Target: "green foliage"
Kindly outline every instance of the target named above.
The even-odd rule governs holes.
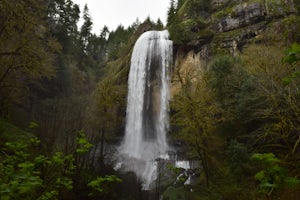
[[[173,200],[177,199],[178,200],[183,200],[185,199],[184,194],[185,194],[185,190],[182,188],[179,189],[174,187],[168,187],[166,191],[165,191],[163,195],[164,197],[164,199]]]
[[[234,174],[238,174],[242,175],[245,174],[250,167],[249,157],[249,153],[247,148],[245,144],[241,143],[234,139],[229,142],[226,152],[228,156],[229,166],[231,170]]]
[[[244,83],[248,78],[244,70],[241,66],[239,58],[234,58],[230,56],[223,55],[221,56],[216,56],[215,58],[209,66],[208,75],[208,85],[214,92],[218,101],[224,106],[226,106],[227,113],[227,117],[229,120],[234,111],[233,111],[237,105],[237,101],[236,97],[239,93]]]
[[[123,182],[121,181],[123,180],[114,175],[107,175],[103,177],[98,177],[98,178],[88,183],[88,188],[89,186],[92,190],[92,192],[88,195],[93,196],[97,194],[97,193],[104,194],[111,193],[112,187],[115,184]]]
[[[158,30],[162,30],[164,27],[163,23],[159,17],[156,23],[156,26]]]
[[[93,25],[89,12],[89,8],[88,10],[87,4],[85,4],[83,12],[83,19],[84,21],[80,31],[80,36],[82,48],[85,51],[87,47],[89,38],[90,38],[91,34],[92,26]]]
[[[284,185],[287,185],[293,187],[297,186],[300,182],[300,180],[297,179],[293,177],[288,177],[284,168],[280,166],[280,162],[282,162],[272,153],[265,153],[261,154],[257,153],[251,156],[252,159],[258,161],[264,165],[264,169],[260,171],[255,174],[255,179],[260,182],[259,183],[260,191],[265,194],[269,196],[271,196],[274,190],[279,189]]]
[[[187,0],[178,0],[177,3],[177,7],[180,8],[183,6],[186,1]]]
[[[176,9],[175,0],[171,0],[170,3],[170,4],[167,15],[167,25],[171,25],[169,24],[174,23],[174,21],[176,13]]]
[[[126,92],[125,86],[116,84],[114,79],[109,79],[107,78],[98,83],[97,87],[94,94],[94,106],[92,111],[95,117],[91,120],[91,124],[98,130],[100,130],[100,133],[105,135],[107,139],[112,137],[119,129],[118,125],[124,117],[120,112],[125,108]]]
[[[216,91],[216,92],[220,98],[223,98],[225,94],[226,95],[231,95],[227,93],[229,85],[232,81],[230,76],[234,71],[234,61],[232,57],[228,56],[220,56],[222,57],[217,57],[210,66],[209,73],[210,78],[209,79],[209,84],[212,89]]]
[[[171,102],[171,107],[173,115],[171,117],[171,123],[176,128],[173,133],[176,139],[183,140],[188,146],[189,152],[192,157],[196,157],[200,162],[203,168],[207,186],[209,181],[209,175],[212,170],[212,168],[217,166],[217,162],[212,155],[213,155],[216,150],[222,146],[223,141],[216,133],[216,125],[222,121],[222,113],[223,111],[219,103],[216,103],[212,92],[207,86],[207,76],[204,77],[197,73],[193,73],[184,75],[179,72],[178,75],[178,79],[181,80],[181,92],[176,95]]]
[[[167,167],[167,169],[171,170],[173,172],[177,175],[179,175],[179,174],[182,170],[182,169],[175,166],[171,164],[168,164]]]
[[[129,68],[130,52],[136,39],[140,33],[135,33],[141,24],[138,20],[127,28],[121,26],[111,33],[105,25],[99,35],[91,33],[93,22],[86,5],[83,11],[83,27],[77,27],[81,13],[78,5],[71,0],[52,0],[48,1],[34,0],[5,0],[0,2],[0,112],[0,116],[7,118],[0,120],[0,180],[1,190],[0,199],[64,199],[68,194],[86,189],[87,183],[92,175],[98,176],[106,174],[110,167],[99,167],[99,160],[104,160],[104,143],[109,139],[116,139],[115,135],[121,133],[125,113],[127,72]],[[125,62],[114,68],[114,63],[106,64],[112,60],[119,60],[120,55],[124,57]],[[162,22],[158,19],[157,24],[153,23],[150,27],[160,29],[164,28]],[[109,84],[104,83],[103,79],[110,72]],[[96,144],[93,149],[87,138],[91,139]],[[102,89],[95,90],[97,80]],[[83,128],[90,133],[77,132]],[[117,68],[119,74],[110,73]],[[94,103],[94,93],[98,93]],[[98,159],[98,149],[102,157]],[[11,125],[12,120],[18,127]],[[83,192],[82,196],[88,196]],[[38,141],[34,136],[38,136]]]
[[[210,8],[211,2],[211,0],[191,0],[188,5],[188,9],[187,13],[192,17],[197,17],[202,15],[206,15],[210,12],[211,6]]]
[[[108,58],[109,61],[115,60],[120,57],[123,56],[124,56],[124,49],[126,49],[126,54],[130,52],[128,52],[127,44],[129,41],[135,30],[135,26],[133,23],[133,25],[127,28],[126,29],[123,25],[119,25],[116,30],[110,32],[108,40],[108,44],[107,48]]]
[[[46,159],[45,157],[39,156],[33,159],[29,158],[32,156],[29,152],[27,154],[26,149],[29,148],[28,144],[20,143],[6,143],[6,147],[5,151],[9,151],[13,154],[8,157],[4,156],[0,156],[5,160],[2,161],[3,167],[1,171],[2,176],[0,181],[2,190],[0,191],[1,195],[7,199],[21,199],[19,198],[28,199],[32,199],[38,194],[37,190],[43,188],[45,183],[41,176],[45,176],[43,175],[40,167],[42,163],[44,164],[48,163],[50,165],[63,165],[63,163],[56,160],[58,159],[53,156],[53,159]],[[60,185],[56,185],[55,187],[60,188]]]
[[[0,156],[0,193],[1,199],[38,199],[42,200],[51,199],[57,199],[64,190],[73,190],[73,182],[72,177],[74,176],[76,168],[75,161],[75,156],[71,154],[66,155],[62,152],[57,151],[51,155],[47,156],[37,152],[40,142],[37,138],[33,138],[26,141],[6,142],[2,148]],[[92,145],[88,143],[83,132],[81,131],[77,139],[78,147],[75,153],[80,154],[87,153]],[[110,181],[114,180],[119,181],[116,177],[107,177],[106,181]]]
[[[1,26],[0,37],[1,42],[0,47],[0,102],[0,106],[1,116],[8,116],[8,109],[12,104],[23,101],[28,95],[28,87],[33,84],[43,79],[51,79],[55,74],[55,70],[53,66],[54,54],[60,49],[60,45],[48,33],[47,20],[46,5],[43,1],[23,0],[19,1],[13,0],[4,0],[0,2],[0,28]]]
[[[138,20],[131,26],[126,28],[121,25],[111,32],[105,26],[99,35],[91,33],[92,21],[87,6],[84,8],[83,26],[78,30],[77,23],[80,17],[79,6],[68,0],[35,1],[31,0],[1,0],[0,5],[0,115],[17,122],[22,127],[35,132],[41,142],[31,134],[14,126],[6,120],[0,120],[0,199],[33,199],[48,200],[65,198],[69,190],[80,191],[84,197],[88,187],[92,198],[107,199],[119,199],[117,193],[120,181],[116,176],[105,176],[109,167],[103,167],[104,154],[103,144],[114,140],[122,134],[126,100],[126,84],[130,60],[130,53],[137,37],[146,30],[163,28],[161,21],[154,23],[149,18],[141,26]],[[263,192],[277,191],[285,185],[299,185],[299,181],[291,176],[299,175],[299,150],[300,144],[299,129],[300,114],[299,95],[299,44],[291,45],[282,63],[283,44],[276,44],[283,39],[290,43],[299,39],[299,17],[291,15],[285,19],[267,24],[272,26],[270,35],[261,40],[261,34],[255,41],[264,42],[270,46],[247,44],[242,53],[243,66],[237,59],[226,56],[217,56],[210,54],[212,61],[207,72],[190,76],[181,75],[181,91],[176,94],[171,102],[172,124],[171,136],[186,143],[187,155],[198,159],[203,170],[193,193],[184,188],[177,189],[170,187],[164,197],[175,199],[256,199],[255,194],[251,195],[252,183],[248,176],[249,168],[248,154],[252,152],[273,152],[278,158],[271,155],[258,156],[264,168],[255,176]],[[209,17],[211,1],[203,0],[171,0],[168,15],[168,27],[175,44],[200,48],[217,34],[210,30]],[[224,34],[226,38],[236,38],[244,40],[242,35],[233,35],[229,32]],[[232,8],[216,13],[213,17],[231,12]],[[87,134],[76,132],[84,128],[92,131]],[[93,149],[87,138],[91,139],[96,145]],[[176,174],[181,170],[169,166]],[[265,24],[259,24],[257,35]],[[210,183],[210,187],[205,187],[205,178]],[[92,176],[102,176],[90,182]],[[277,30],[283,30],[284,34],[277,34]],[[230,6],[237,1],[227,1]],[[245,29],[236,31],[245,34]],[[299,1],[295,0],[295,5],[299,7]],[[215,42],[220,47],[219,40]]]
[[[283,58],[283,62],[289,63],[292,67],[295,70],[288,76],[283,78],[282,81],[284,85],[288,85],[291,84],[292,81],[297,79],[300,75],[300,71],[296,65],[300,60],[300,45],[296,43],[292,44],[285,52],[285,57]]]
[[[182,90],[173,98],[171,105],[172,111],[171,120],[175,126],[173,132],[179,133],[177,139],[181,139],[190,147],[188,151],[189,155],[197,155],[204,170],[208,170],[208,176],[214,187],[218,188],[216,194],[222,195],[224,199],[250,199],[252,198],[240,195],[246,191],[254,190],[254,181],[250,179],[250,175],[254,173],[255,164],[249,160],[249,155],[254,151],[265,151],[273,153],[259,156],[264,167],[256,176],[256,180],[260,183],[260,191],[270,196],[289,190],[286,186],[290,183],[299,186],[298,181],[295,177],[299,174],[299,136],[298,132],[299,92],[298,86],[299,80],[297,76],[289,85],[282,84],[282,79],[298,68],[295,61],[292,68],[282,61],[283,50],[273,46],[255,45],[249,45],[240,58],[233,58],[229,56],[215,56],[204,73],[186,78],[183,71],[178,72]],[[215,151],[223,141],[226,145],[225,155],[221,156]],[[292,61],[296,51],[291,51]],[[248,184],[236,185],[240,181]],[[258,196],[255,191],[252,197]],[[211,150],[210,145],[216,148]],[[277,159],[274,154],[279,155]],[[215,166],[224,166],[219,168]]]
[[[49,17],[51,31],[56,35],[59,40],[59,42],[63,45],[65,49],[69,49],[68,45],[71,45],[72,42],[69,40],[73,37],[76,36],[77,32],[77,22],[79,21],[80,15],[80,10],[78,5],[73,3],[71,0],[67,0],[63,1],[59,0],[51,0],[48,5],[47,10]],[[63,41],[63,39],[67,40],[68,41]],[[72,37],[68,37],[68,35],[70,36]]]
[[[209,1],[204,0],[200,1],[192,1],[179,1],[177,7],[174,2],[175,1],[170,1],[170,6],[168,12],[168,17],[167,24],[171,39],[172,39],[175,44],[190,44],[194,45],[207,43],[213,38],[214,34],[208,27],[208,24],[206,20],[204,15],[200,14],[208,11]]]
[[[27,197],[28,200],[35,195],[36,189],[41,188],[43,180],[40,177],[41,172],[36,169],[34,161],[30,159],[30,154],[27,149],[32,145],[35,145],[36,141],[37,140],[33,140],[28,143],[20,142],[16,142],[12,143],[8,142],[4,144],[3,150],[1,153],[0,174],[1,172],[0,183],[0,193],[1,199],[18,199]]]
[[[0,144],[3,145],[5,142],[10,141],[20,141],[32,139],[34,137],[33,134],[23,130],[17,127],[11,123],[4,119],[0,118],[0,136],[1,140]]]
[[[84,154],[88,152],[93,145],[91,143],[90,144],[86,138],[85,134],[84,133],[82,129],[79,133],[79,134],[77,138],[77,146],[78,144],[76,151],[76,153],[80,154]]]
[[[209,41],[213,36],[213,32],[208,29],[205,29],[207,25],[204,21],[204,20],[200,18],[196,19],[189,19],[184,21],[180,21],[180,20],[176,18],[173,23],[169,25],[169,30],[171,39],[177,44],[187,44],[202,42],[200,43],[205,43]]]
[[[282,79],[295,72],[293,68],[289,67],[286,63],[282,62],[283,53],[283,49],[279,49],[274,47],[260,45],[258,49],[254,46],[251,47],[251,57],[258,58],[250,60],[250,59],[244,56],[244,61],[246,63],[246,68],[251,78],[255,83],[252,87],[251,92],[243,92],[243,103],[246,99],[250,102],[246,104],[252,108],[248,110],[248,116],[242,121],[249,123],[249,130],[252,134],[252,136],[248,137],[253,144],[257,145],[257,151],[271,152],[281,156],[280,158],[286,162],[293,174],[297,174],[297,170],[299,163],[297,160],[299,149],[298,143],[299,145],[298,122],[299,118],[297,113],[299,112],[299,92],[298,94],[299,77],[295,76],[295,78],[287,84],[283,84]],[[245,51],[245,55],[249,54],[249,50]]]
[[[37,123],[33,121],[31,122],[30,122],[28,127],[31,129],[37,128],[39,126],[38,123]]]
[[[300,45],[296,43],[292,44],[290,48],[285,51],[286,55],[283,60],[285,62],[292,64],[296,63],[300,61]]]

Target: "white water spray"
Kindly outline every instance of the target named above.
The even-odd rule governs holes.
[[[172,41],[168,39],[169,35],[168,31],[149,31],[140,36],[136,43],[132,54],[128,85],[127,113],[126,120],[126,127],[124,140],[119,149],[123,166],[127,171],[134,171],[137,175],[144,183],[144,189],[148,189],[151,182],[156,179],[157,164],[155,160],[159,158],[163,158],[166,154],[169,148],[167,143],[166,134],[169,127],[168,109],[169,95],[170,70],[172,59]]]

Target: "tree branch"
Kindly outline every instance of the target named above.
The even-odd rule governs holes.
[[[22,49],[22,47],[18,47],[16,50],[8,52],[0,52],[0,56],[4,56],[15,55],[22,55],[18,52]]]

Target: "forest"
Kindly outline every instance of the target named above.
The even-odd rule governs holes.
[[[141,23],[138,19],[127,28],[120,24],[114,31],[105,26],[99,29],[99,34],[92,33],[93,23],[87,4],[81,12],[78,5],[69,0],[0,0],[0,200],[79,200],[83,199],[136,200],[148,199],[177,200],[273,200],[277,199],[296,200],[300,198],[300,32],[300,0],[245,0],[241,1],[215,0],[170,0],[166,25],[159,18],[156,22],[148,18]],[[119,144],[124,134],[126,116],[127,90],[130,59],[134,44],[141,34],[148,30],[169,30],[174,52],[171,80],[170,123],[168,138],[170,144],[178,145],[185,157],[198,162],[197,176],[191,185],[183,184],[187,178],[175,179],[183,170],[172,166],[167,166],[168,174],[156,183],[156,189],[152,191],[142,191],[142,184],[133,172],[121,172],[115,169],[114,146]],[[190,51],[193,59],[199,55],[201,61],[185,64]],[[78,26],[80,18],[84,22]],[[260,9],[259,14],[253,11]]]

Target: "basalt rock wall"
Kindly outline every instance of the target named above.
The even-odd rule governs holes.
[[[206,12],[200,11],[198,16],[189,16],[188,11],[184,12],[184,8],[179,8],[179,16],[180,22],[177,22],[181,32],[185,32],[183,36],[172,34],[172,28],[176,30],[172,25],[170,29],[171,37],[174,41],[174,66],[172,94],[175,94],[179,89],[180,82],[185,82],[184,77],[192,77],[196,74],[201,73],[206,69],[209,62],[215,55],[220,54],[228,53],[234,56],[240,54],[249,44],[269,42],[271,35],[273,40],[290,40],[299,42],[300,38],[299,34],[294,34],[300,32],[299,17],[296,3],[292,0],[210,0],[210,10]],[[188,2],[183,6],[187,7]],[[180,79],[177,75],[181,75]],[[186,36],[188,32],[190,35]]]

